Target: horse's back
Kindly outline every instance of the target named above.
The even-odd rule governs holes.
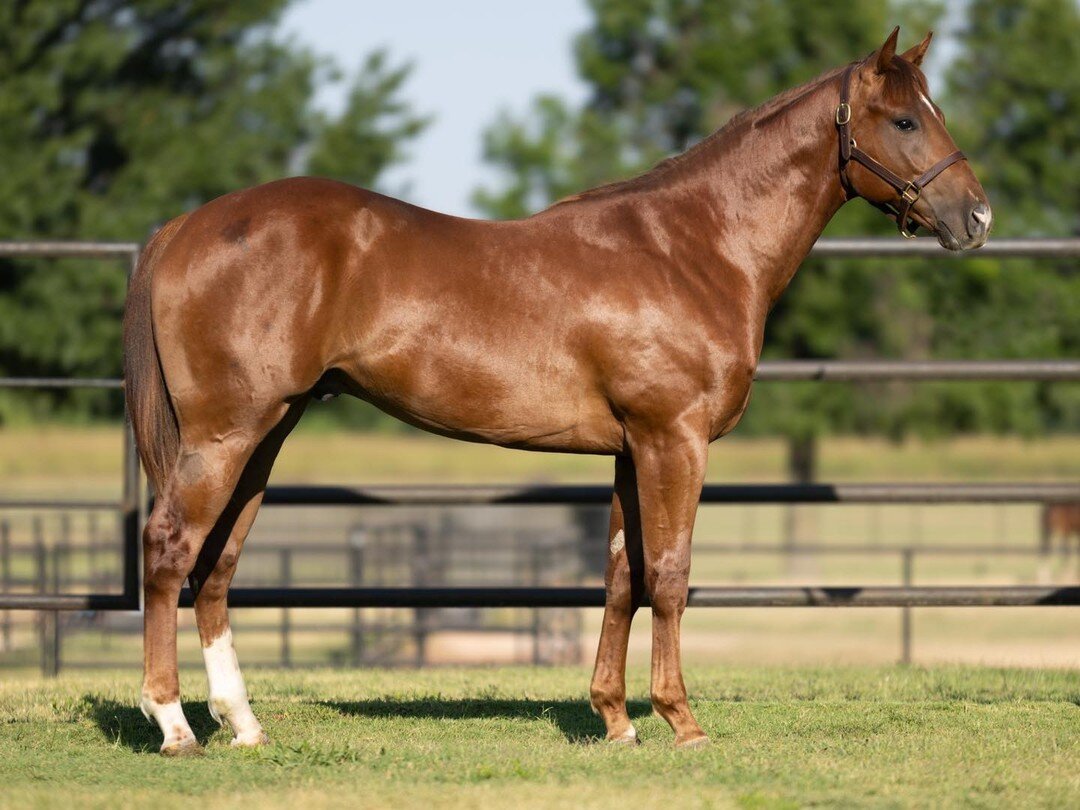
[[[190,213],[159,260],[152,284],[156,333],[170,336],[158,344],[169,388],[180,409],[207,406],[213,399],[274,402],[308,393],[330,368],[345,372],[350,391],[435,432],[507,445],[609,451],[621,448],[622,437],[590,363],[582,272],[562,272],[542,262],[544,241],[521,223],[484,222],[441,215],[379,194],[329,180],[295,177],[223,196]]]

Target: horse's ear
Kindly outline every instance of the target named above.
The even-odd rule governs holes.
[[[900,56],[917,67],[922,63],[933,36],[933,31],[929,31],[921,43],[911,48]]]
[[[878,50],[875,55],[876,73],[884,73],[892,69],[892,60],[895,55],[899,30],[899,25],[893,29],[893,30],[883,45]]]

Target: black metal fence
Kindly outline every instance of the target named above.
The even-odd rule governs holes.
[[[689,606],[851,607],[974,606],[1080,604],[1080,588],[1016,587],[763,587],[691,588]],[[574,587],[396,588],[233,588],[229,604],[246,607],[585,607],[603,605],[603,589]],[[896,503],[1080,501],[1080,484],[905,485],[901,484],[821,485],[707,485],[702,503]],[[761,363],[758,380],[878,381],[883,380],[1007,380],[1080,381],[1080,360],[1045,361],[835,362],[826,361]],[[63,500],[0,500],[0,508],[111,510],[122,515],[123,589],[121,594],[0,593],[0,609],[55,610],[138,610],[140,602],[138,529],[145,502],[140,493],[139,467],[130,432],[125,431],[123,495],[120,502]],[[275,487],[267,490],[267,506],[298,504],[407,504],[470,505],[608,503],[612,494],[608,487]],[[0,256],[77,257],[125,261],[134,268],[141,246],[131,243],[0,242]],[[946,259],[954,256],[928,240],[912,241],[859,239],[821,241],[812,254],[819,257],[922,256]],[[1080,239],[1018,239],[993,241],[981,250],[981,255],[1004,257],[1080,257]],[[117,379],[0,378],[0,387],[122,386]],[[190,593],[183,594],[180,603],[191,605]]]
[[[493,573],[502,581],[527,582],[534,588],[552,580],[579,581],[584,577],[580,537],[526,536],[504,532],[484,543],[471,542],[455,549],[443,532],[421,532],[415,523],[376,528],[354,526],[346,543],[258,543],[245,552],[245,579],[281,591],[294,591],[296,584],[327,586],[348,579],[352,591],[386,581],[425,582],[434,572],[439,579],[475,577]],[[256,666],[427,666],[449,660],[429,654],[429,639],[448,633],[508,636],[526,641],[527,650],[507,661],[537,665],[580,662],[582,621],[579,610],[543,610],[530,604],[502,611],[416,608],[404,611],[379,605],[379,611],[353,609],[329,622],[294,616],[294,607],[281,606],[279,617],[241,623],[244,634],[272,635],[277,641],[248,662]],[[0,586],[34,589],[42,593],[99,587],[117,574],[121,563],[116,544],[104,540],[111,527],[97,524],[96,513],[87,513],[85,531],[71,533],[68,521],[61,521],[55,543],[47,543],[40,518],[32,519],[31,542],[12,542],[9,522],[0,519]],[[113,639],[140,637],[142,624],[108,612],[65,613],[42,610],[18,622],[9,611],[0,611],[0,650],[7,654],[0,666],[23,667],[34,664],[34,651],[24,645],[29,636],[36,637],[38,663],[44,675],[57,675],[61,668],[114,667]],[[1054,553],[1050,548],[1000,543],[975,545],[872,542],[799,544],[797,554],[809,556],[885,556],[897,558],[900,588],[888,591],[911,594],[911,603],[902,606],[898,660],[911,663],[914,637],[911,607],[920,605],[927,589],[913,587],[916,563],[925,557],[1034,559],[1046,565]],[[706,541],[695,546],[695,558],[717,555],[790,557],[793,547],[780,543]],[[880,588],[862,589],[855,595],[845,588],[769,589],[771,598],[831,600],[838,603],[845,597],[875,605]],[[92,661],[66,652],[64,648],[85,635],[98,639]],[[296,652],[297,642],[314,635],[324,639],[320,656]],[[1067,603],[1068,588],[1046,588],[1047,604]],[[725,599],[763,591],[757,587],[738,590],[724,589]],[[1055,552],[1066,565],[1072,563],[1072,549],[1064,547]],[[978,605],[1016,604],[999,596]],[[466,558],[448,565],[447,552]],[[12,643],[15,636],[23,640],[22,648]],[[379,534],[392,542],[379,543]]]
[[[519,532],[501,529],[463,533],[428,521],[409,521],[384,525],[354,525],[346,528],[341,542],[259,543],[246,550],[244,581],[281,590],[344,583],[355,589],[371,586],[479,581],[539,586],[580,582],[583,576],[581,532],[564,530]],[[340,611],[332,620],[315,620],[284,605],[279,616],[241,622],[245,634],[275,635],[278,641],[252,660],[257,665],[287,667],[296,665],[419,666],[455,661],[445,650],[431,651],[429,641],[452,634],[509,638],[512,656],[500,649],[501,661],[538,665],[580,662],[581,611],[526,608],[492,611],[420,608],[405,611],[388,608]],[[15,588],[50,594],[100,588],[115,578],[122,561],[116,543],[105,540],[112,526],[98,524],[97,513],[64,513],[64,518],[49,527],[35,514],[21,532],[13,531],[10,520],[0,518],[0,582],[6,591]],[[32,665],[35,639],[42,673],[56,676],[62,667],[115,666],[114,640],[141,636],[141,623],[112,611],[40,611],[26,615],[0,610],[0,667]],[[87,643],[76,643],[73,655],[65,650],[84,637],[95,638],[87,661]],[[304,651],[296,653],[298,639]]]

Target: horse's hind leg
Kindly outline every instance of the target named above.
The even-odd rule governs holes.
[[[625,674],[628,641],[632,620],[642,598],[644,581],[640,519],[633,462],[629,457],[617,457],[615,481],[608,540],[609,553],[605,579],[606,600],[604,617],[590,692],[591,704],[604,721],[608,739],[614,742],[633,743],[637,741],[637,734],[627,712]]]
[[[207,673],[210,713],[220,724],[228,724],[234,735],[232,745],[253,746],[268,742],[263,729],[251,710],[245,685],[233,644],[226,601],[228,592],[242,548],[262,501],[269,474],[283,441],[296,423],[304,408],[304,402],[298,402],[259,445],[248,462],[228,506],[203,546],[189,579],[195,595],[195,611]]]
[[[201,750],[181,710],[177,669],[176,638],[178,597],[183,583],[192,570],[205,540],[225,510],[251,454],[269,429],[250,422],[243,430],[231,425],[223,431],[202,426],[182,431],[179,453],[168,480],[158,498],[144,532],[144,677],[141,706],[144,713],[158,724],[164,735],[162,754],[169,755],[196,753]],[[280,421],[281,410],[273,421]]]

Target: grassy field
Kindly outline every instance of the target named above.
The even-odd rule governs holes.
[[[425,434],[391,435],[300,430],[288,439],[273,472],[276,483],[610,482],[613,472],[612,460],[601,457],[532,453],[455,441]],[[976,437],[929,443],[913,440],[898,444],[879,440],[836,437],[821,442],[820,477],[827,481],[892,480],[1075,480],[1080,477],[1080,436],[1060,436],[1049,439],[1027,441],[1008,437]],[[99,496],[119,494],[122,440],[120,427],[43,426],[0,429],[0,492],[10,496],[52,494]],[[709,481],[779,481],[785,478],[785,444],[780,440],[730,437],[711,445]]]
[[[694,708],[714,743],[702,751],[674,752],[668,727],[649,712],[646,670],[630,672],[631,711],[644,742],[637,749],[613,748],[597,740],[602,728],[584,702],[589,673],[578,668],[550,669],[254,673],[248,679],[253,702],[275,742],[259,751],[231,750],[226,732],[215,728],[204,705],[202,678],[187,677],[188,716],[208,753],[198,760],[171,761],[156,756],[158,738],[136,709],[137,675],[71,673],[52,683],[15,675],[0,682],[0,805],[58,807],[318,807],[323,806],[404,807],[709,807],[782,808],[822,805],[853,807],[1074,807],[1080,805],[1080,672],[954,668],[712,669],[688,672]]]

